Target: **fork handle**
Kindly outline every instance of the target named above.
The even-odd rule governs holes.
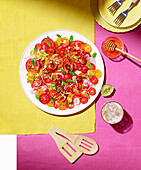
[[[140,62],[141,62],[141,59],[138,58],[122,50],[118,48],[115,48],[115,50],[116,50],[127,55],[128,56]]]
[[[131,2],[135,3],[139,0],[134,0]]]

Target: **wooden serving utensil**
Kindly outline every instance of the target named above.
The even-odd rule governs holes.
[[[140,62],[141,62],[141,59],[138,58],[122,50],[118,48],[117,49],[117,45],[111,41],[108,41],[106,45],[106,48],[111,51],[117,50],[118,51],[124,54],[125,54],[130,57]]]
[[[52,127],[49,132],[50,135],[52,136],[56,143],[58,147],[58,148],[63,155],[72,163],[74,163],[82,154],[82,152],[77,149],[77,147],[68,140],[65,138],[64,138],[60,135],[58,135],[57,131]]]
[[[96,153],[98,150],[98,146],[96,142],[92,139],[88,137],[79,135],[73,135],[69,133],[64,131],[53,125],[51,129],[51,131],[55,132],[57,134],[63,138],[67,139],[69,141],[80,151],[85,154],[91,155]]]

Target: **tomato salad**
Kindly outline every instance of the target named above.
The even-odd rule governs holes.
[[[45,38],[39,43],[36,44],[33,50],[30,51],[30,55],[26,62],[27,78],[27,82],[31,84],[31,92],[35,94],[35,96],[41,103],[51,107],[57,108],[61,110],[71,109],[81,104],[86,104],[90,98],[90,96],[94,96],[96,93],[95,85],[100,81],[98,80],[101,76],[101,71],[95,67],[95,61],[96,53],[91,54],[92,49],[90,45],[86,43],[79,40],[73,40],[73,35],[67,38],[57,34],[57,38],[54,42],[50,37]]]

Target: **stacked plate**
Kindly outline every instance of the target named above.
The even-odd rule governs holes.
[[[132,2],[132,0],[128,0],[124,1],[122,5],[120,7],[116,12],[114,16],[110,14],[110,13],[107,8],[117,0],[91,0],[91,10],[93,14],[94,17],[99,24],[104,28],[110,31],[115,32],[126,32],[132,30],[141,24],[141,1],[139,0],[137,4],[129,11],[127,17],[122,24],[118,27],[114,22],[114,21],[118,15],[129,7]]]

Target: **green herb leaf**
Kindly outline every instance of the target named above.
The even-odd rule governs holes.
[[[75,82],[73,80],[69,79],[65,80],[68,82]]]
[[[50,38],[48,35],[47,38]]]
[[[45,56],[42,56],[41,61],[45,60]]]
[[[61,86],[62,85],[63,86],[68,84],[68,83],[62,80]]]
[[[70,73],[72,76],[76,74],[75,73],[71,71],[70,72]]]
[[[49,79],[53,80],[52,79],[52,75],[48,77],[50,78]]]
[[[91,85],[94,86],[95,88],[95,85]]]
[[[37,51],[36,48],[34,48],[34,51],[37,55]]]
[[[94,52],[91,57],[95,58],[97,54],[98,53]]]
[[[49,73],[46,69],[44,72],[45,73]]]
[[[32,61],[32,65],[35,66],[36,64],[36,58],[33,58]]]
[[[61,67],[60,69],[65,75],[66,73]]]
[[[40,76],[39,73],[35,73],[34,78],[35,79],[36,79]]]
[[[53,58],[55,57],[58,56],[58,54],[54,54],[50,57]]]
[[[90,97],[86,92],[86,97],[90,98]]]
[[[46,38],[45,40],[50,47],[51,45],[51,44]]]
[[[83,76],[82,78],[84,78],[84,79],[88,77]]]
[[[27,66],[28,69],[31,68],[32,65],[31,64],[28,68]]]
[[[56,90],[57,90],[57,86],[54,84],[52,84],[53,89]]]
[[[36,93],[35,96],[36,98],[39,102],[39,97]]]
[[[52,103],[53,103],[53,99],[50,97],[49,97]]]
[[[93,76],[89,75],[90,78],[93,78],[91,77]]]
[[[87,61],[87,65],[90,70],[91,66],[91,65],[89,61]]]
[[[82,88],[84,88],[84,85],[82,83]]]
[[[73,40],[73,35],[71,35],[69,40],[70,40],[71,43]]]
[[[61,35],[57,34],[55,35],[60,38],[61,38]]]
[[[38,70],[39,69],[35,67],[34,70]]]
[[[82,41],[83,43],[84,44],[88,44],[86,43]]]
[[[67,99],[67,108],[69,105],[69,101]]]
[[[82,57],[80,56],[76,57],[78,58]]]

